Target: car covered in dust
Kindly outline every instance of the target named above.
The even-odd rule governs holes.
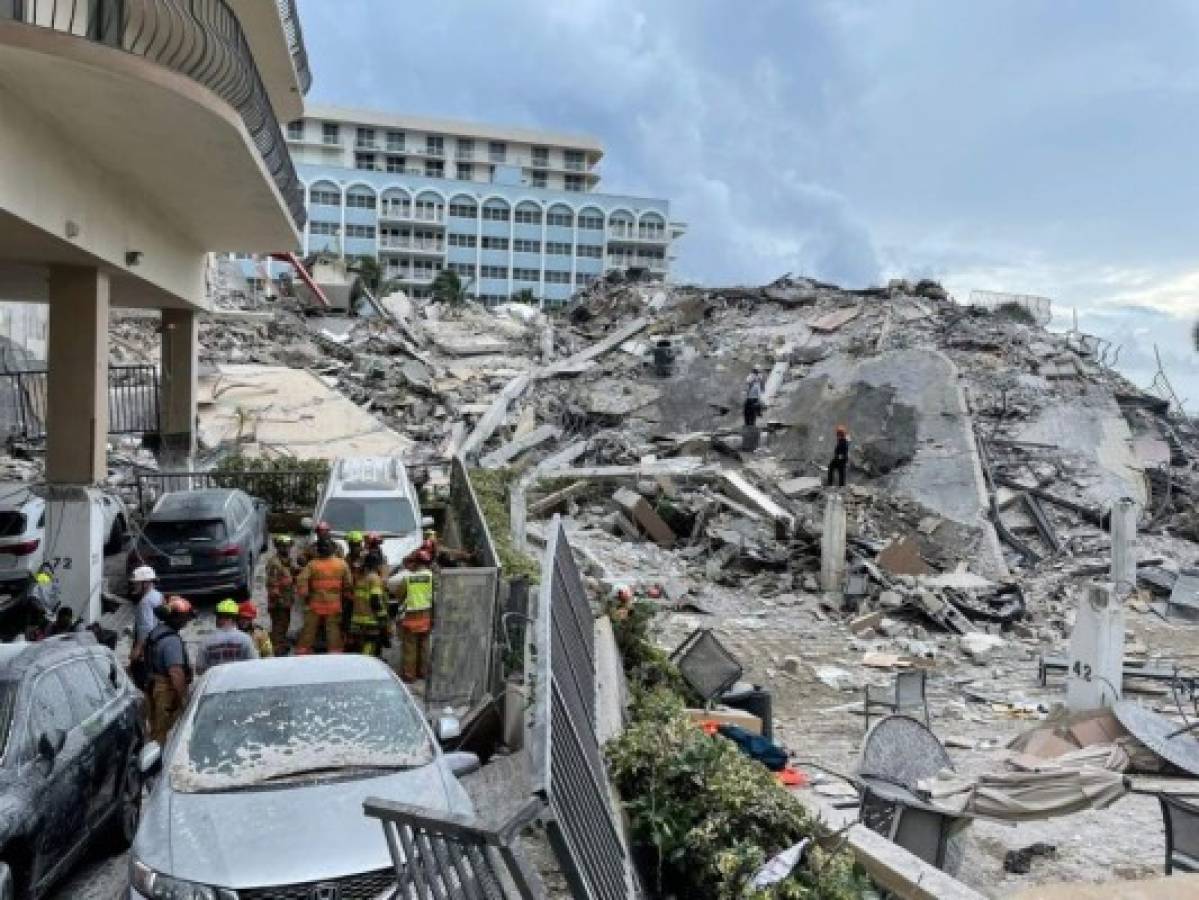
[[[218,665],[200,680],[160,759],[161,770],[146,805],[131,855],[131,898],[182,897],[252,900],[281,897],[375,897],[394,884],[395,874],[380,823],[363,815],[363,801],[369,797],[392,799],[448,813],[473,815],[473,805],[456,776],[478,767],[473,754],[443,754],[413,699],[391,669],[377,658],[347,654],[267,659]]]

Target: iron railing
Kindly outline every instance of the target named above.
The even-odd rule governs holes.
[[[595,725],[594,629],[591,609],[561,521],[554,517],[543,561],[533,647],[536,657],[527,732],[530,745],[533,789],[547,803],[546,831],[575,898],[583,900],[629,900],[640,892],[614,807]]]
[[[109,434],[155,433],[160,431],[160,395],[159,374],[155,365],[110,366],[108,372],[108,388]],[[48,372],[44,369],[0,373],[0,379],[8,383],[3,390],[4,406],[9,405],[12,433],[27,440],[45,439],[48,413]]]
[[[0,18],[68,34],[142,57],[189,78],[212,91],[237,110],[298,227],[302,228],[306,220],[302,187],[240,23],[224,0],[10,0],[0,3]],[[301,51],[303,47],[297,18],[288,42],[296,41]],[[287,0],[292,14],[295,7]]]
[[[544,806],[540,801],[530,800],[499,828],[488,827],[471,818],[369,797],[364,804],[364,814],[381,822],[395,870],[398,890],[389,896],[422,900],[538,900],[546,895],[537,874],[526,861],[517,840],[521,832],[537,818]]]
[[[311,86],[312,77],[295,0],[277,0],[278,10],[300,85],[301,93],[306,94]]]
[[[327,474],[310,470],[261,470],[257,471],[225,472],[208,471],[198,472],[139,472],[135,474],[138,508],[148,512],[164,493],[219,488],[237,488],[252,496],[263,500],[275,511],[310,511],[314,509],[327,479]]]

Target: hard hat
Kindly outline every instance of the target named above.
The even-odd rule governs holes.
[[[182,616],[186,617],[191,615],[193,611],[191,603],[185,599],[176,595],[168,598],[164,603],[164,607],[168,615]]]
[[[627,586],[620,586],[616,591],[616,595],[617,599],[623,602],[626,602],[631,600],[633,596],[631,589]]]
[[[345,539],[348,544],[363,544],[363,537],[362,532],[355,530],[349,532],[345,535]]]
[[[51,574],[41,571],[36,574],[35,579],[37,584],[43,586],[47,586],[51,585],[53,580]]]
[[[149,566],[143,565],[134,569],[130,579],[131,583],[148,582],[156,581],[157,577],[155,570]]]
[[[252,600],[246,600],[237,605],[238,618],[254,620],[257,616],[257,608]]]
[[[365,545],[369,548],[377,548],[382,546],[383,540],[381,536],[378,532],[370,532],[365,535]]]
[[[323,535],[328,535],[331,531],[330,525],[325,521],[321,521],[316,526],[315,530],[318,536]]]
[[[231,599],[225,599],[216,604],[215,612],[217,616],[224,616],[237,617],[239,614],[239,606],[237,602]]]
[[[435,529],[429,528],[424,530],[423,534],[424,538],[432,540],[436,539],[437,535]]]
[[[277,534],[273,536],[273,542],[278,545],[291,545],[293,541],[291,536],[286,534]]]

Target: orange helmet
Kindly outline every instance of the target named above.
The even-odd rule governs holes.
[[[327,521],[321,521],[316,526],[315,531],[318,536],[329,535],[331,532],[331,528]]]
[[[257,618],[257,608],[252,600],[244,600],[238,606],[238,617],[244,619],[248,619],[252,620]]]
[[[848,432],[846,425],[838,425],[836,428],[836,432],[837,436],[846,436]]]
[[[190,616],[193,612],[192,604],[187,600],[182,597],[176,595],[168,598],[165,602],[165,607],[168,614],[180,616]]]

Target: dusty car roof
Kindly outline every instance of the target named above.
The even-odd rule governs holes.
[[[214,693],[295,685],[310,685],[367,680],[380,680],[393,677],[391,671],[382,661],[372,657],[356,654],[330,654],[326,655],[280,657],[225,664],[213,669],[206,682],[204,693]]]
[[[239,492],[234,489],[225,489],[216,488],[194,491],[169,493],[162,496],[151,514],[151,518],[161,519],[198,518],[205,517],[212,518],[221,516],[230,497]]]
[[[0,644],[0,681],[8,681],[21,678],[28,669],[44,664],[48,665],[53,662],[99,646],[91,634],[72,634],[35,642],[12,642]]]

